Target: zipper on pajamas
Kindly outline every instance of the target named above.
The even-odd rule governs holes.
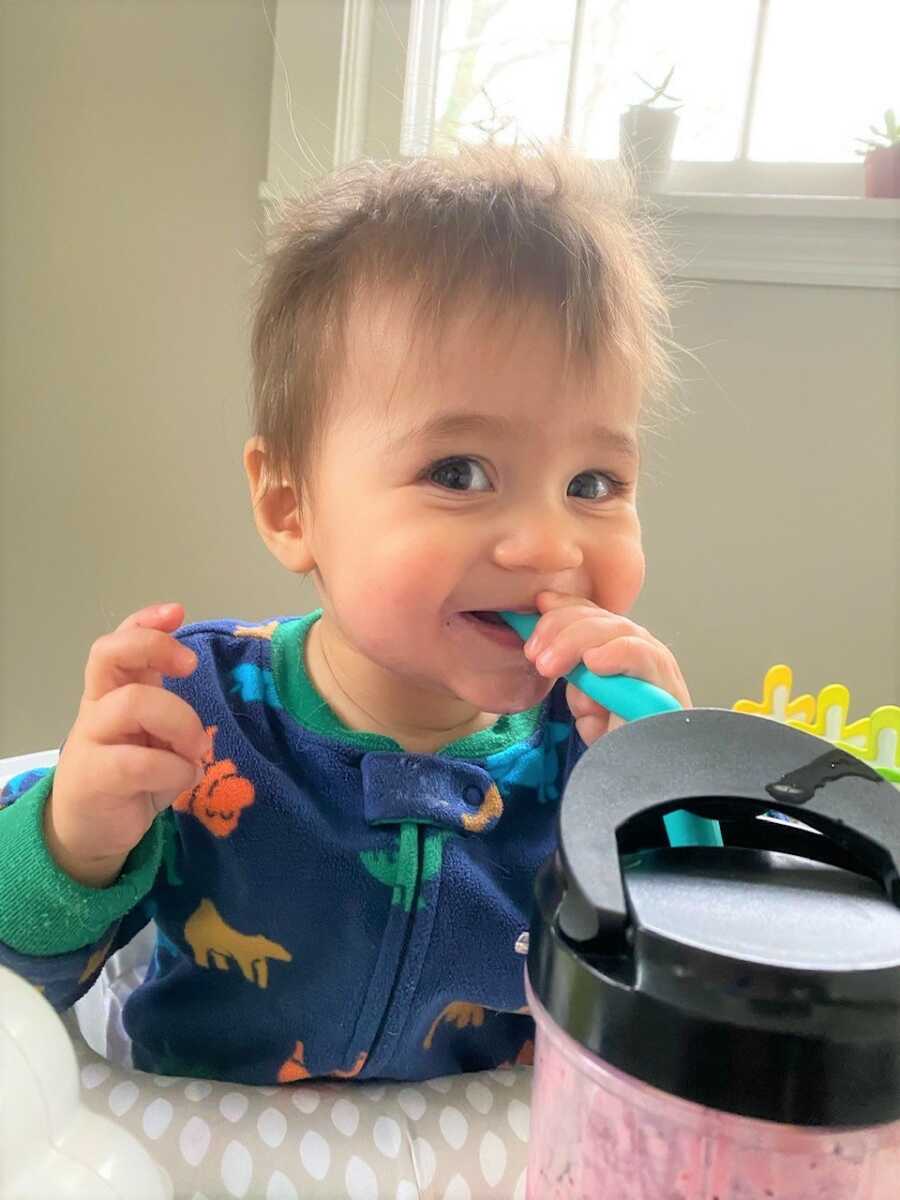
[[[422,886],[423,866],[423,854],[427,827],[416,825],[416,853],[415,874],[408,917],[401,949],[389,995],[382,1018],[372,1042],[372,1058],[380,1047],[380,1043],[385,1031],[386,1022],[393,1006],[398,986],[402,978],[418,909],[418,903]]]

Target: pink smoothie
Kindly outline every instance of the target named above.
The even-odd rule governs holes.
[[[537,1029],[526,1200],[897,1200],[900,1195],[900,1121],[864,1130],[828,1130],[782,1125],[720,1112],[664,1093],[609,1066],[585,1050],[556,1025],[535,996],[526,977],[526,991]]]

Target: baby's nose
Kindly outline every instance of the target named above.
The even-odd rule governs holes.
[[[494,552],[495,562],[506,569],[527,569],[547,575],[553,575],[579,568],[584,560],[584,555],[578,540],[566,526],[564,521],[544,520],[540,522],[532,522],[497,541]]]

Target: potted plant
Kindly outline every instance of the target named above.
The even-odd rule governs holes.
[[[678,111],[682,105],[679,99],[666,93],[674,72],[674,65],[658,88],[650,84],[638,74],[637,78],[653,93],[648,99],[630,106],[620,117],[620,159],[634,175],[640,190],[659,190],[664,184],[670,167],[672,150],[679,120]],[[663,107],[658,101],[677,101],[673,106]]]
[[[894,110],[889,108],[884,114],[884,129],[880,130],[874,126],[869,127],[874,138],[858,138],[865,148],[855,150],[857,154],[864,157],[865,177],[865,196],[872,198],[900,198],[900,127],[897,123]]]

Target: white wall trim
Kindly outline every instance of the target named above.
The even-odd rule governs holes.
[[[674,159],[667,177],[667,190],[682,193],[690,193],[793,197],[806,196],[836,197],[841,196],[863,198],[865,190],[864,169],[862,163],[773,162],[742,160],[711,162]]]
[[[413,0],[408,36],[400,146],[401,156],[413,156],[428,153],[431,143],[437,82],[439,51],[443,12],[443,0]]]
[[[658,194],[647,205],[660,215],[676,261],[675,275],[693,279],[893,289],[900,289],[900,201],[829,197],[742,196]]]
[[[334,166],[338,167],[354,161],[361,155],[365,138],[371,64],[374,9],[375,0],[345,0],[339,73],[334,151]]]

